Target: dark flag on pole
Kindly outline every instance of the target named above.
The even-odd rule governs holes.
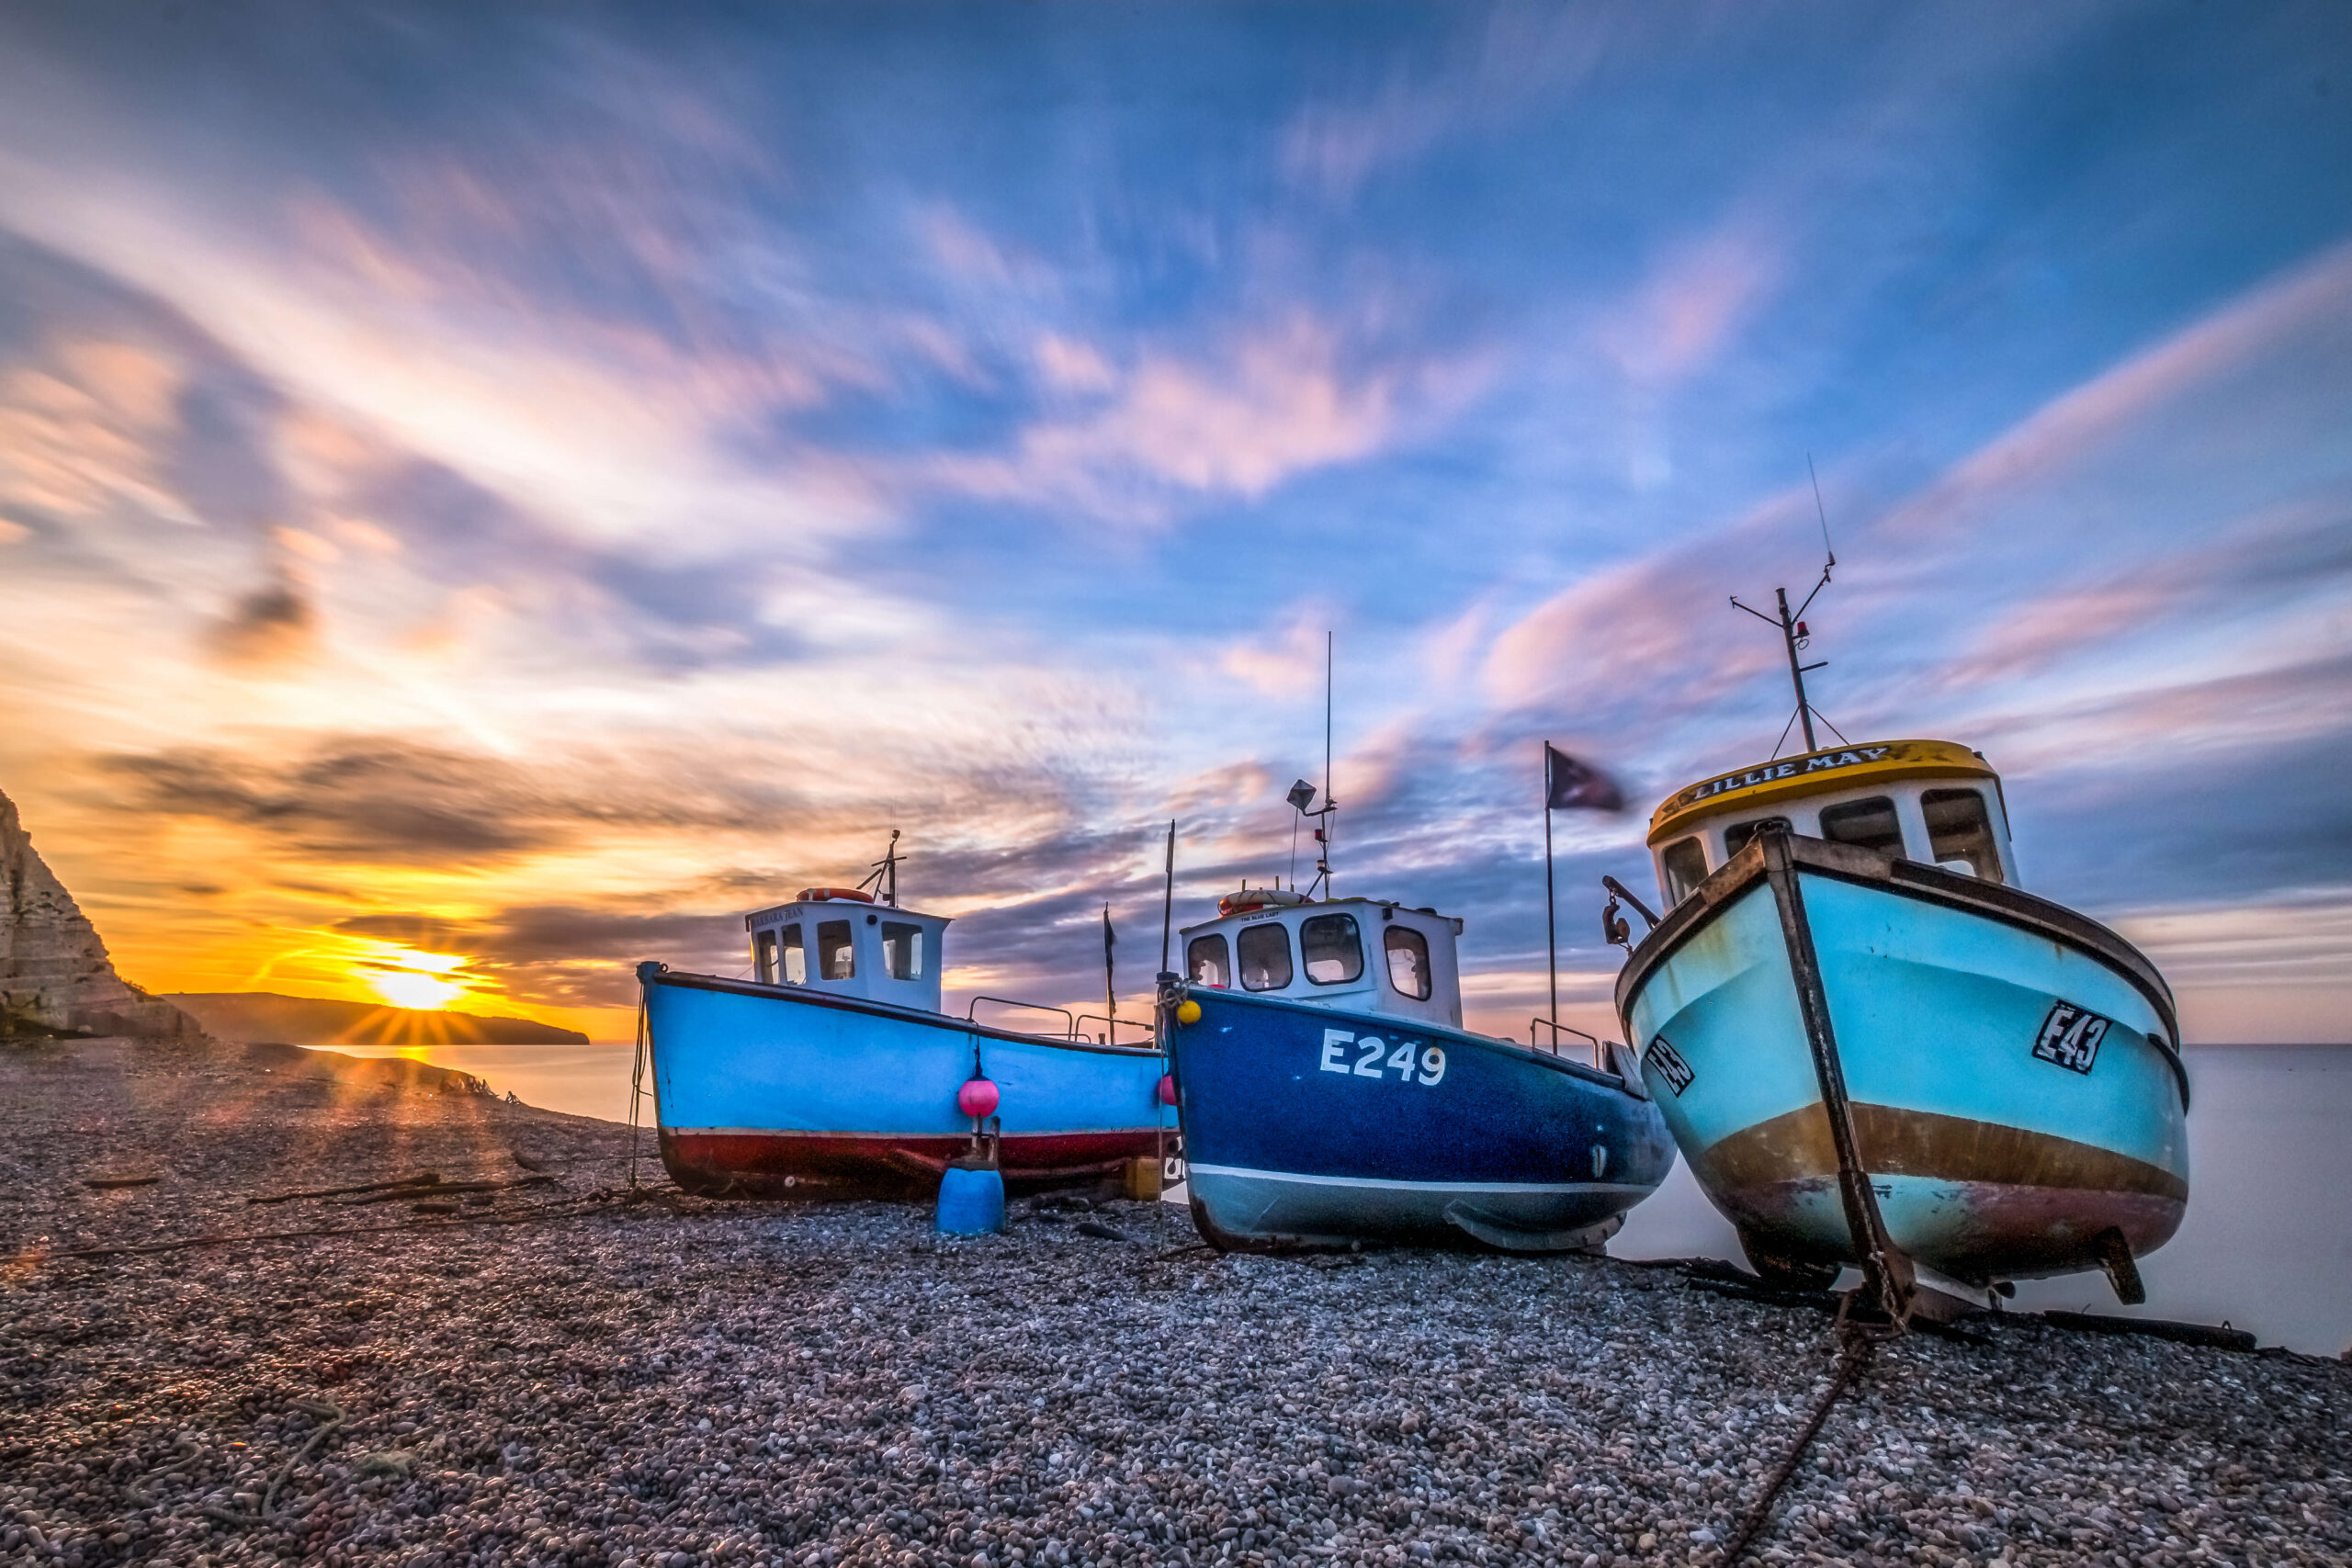
[[[1546,809],[1589,809],[1615,811],[1623,809],[1623,795],[1615,781],[1599,769],[1558,750],[1547,742],[1545,748],[1547,784]]]
[[[1604,772],[1560,751],[1547,741],[1544,743],[1545,783],[1544,825],[1546,898],[1547,957],[1551,1016],[1556,1047],[1557,1012],[1556,898],[1555,890],[1551,813],[1556,809],[1623,810],[1624,802],[1619,784]]]
[[[1106,992],[1106,1010],[1112,1018],[1115,1018],[1115,997],[1114,954],[1115,940],[1109,906],[1106,901],[1102,909],[1102,929]]]

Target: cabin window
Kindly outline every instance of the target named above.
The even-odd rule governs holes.
[[[1194,939],[1187,949],[1188,973],[1193,983],[1218,988],[1229,988],[1232,983],[1229,948],[1222,934],[1211,934]]]
[[[1690,895],[1707,875],[1704,852],[1700,839],[1695,835],[1677,840],[1665,850],[1662,860],[1667,894],[1669,903],[1677,903]]]
[[[1783,817],[1770,817],[1731,825],[1723,831],[1726,859],[1737,854],[1761,831],[1771,826],[1786,830],[1791,825],[1789,819]]]
[[[1304,966],[1309,981],[1320,985],[1334,985],[1356,981],[1363,972],[1363,961],[1357,922],[1351,914],[1337,913],[1310,917],[1300,926],[1300,943]]]
[[[763,984],[775,984],[776,976],[777,941],[775,931],[762,931],[754,933],[754,974],[758,982]]]
[[[1997,883],[2003,878],[1985,802],[1978,790],[1965,788],[1926,790],[1920,799],[1929,840],[1930,858],[1940,866]]]
[[[806,985],[808,978],[807,960],[801,925],[796,921],[781,929],[781,976],[785,984]]]
[[[1823,807],[1820,813],[1821,836],[1826,840],[1898,855],[1904,852],[1902,833],[1894,801],[1883,795]]]
[[[855,973],[853,930],[849,920],[820,921],[817,929],[819,972],[821,978],[831,980],[854,978]]]
[[[880,926],[885,972],[890,979],[910,981],[921,979],[923,975],[922,933],[920,925],[886,921]]]
[[[1286,987],[1294,978],[1291,953],[1286,930],[1279,921],[1245,927],[1239,933],[1238,942],[1239,970],[1244,987],[1254,992]]]
[[[1384,931],[1384,945],[1390,984],[1399,994],[1416,999],[1427,999],[1433,994],[1428,942],[1421,931],[1393,923]]]

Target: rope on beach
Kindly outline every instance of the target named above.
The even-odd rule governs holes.
[[[247,1198],[248,1204],[256,1205],[275,1204],[298,1200],[345,1196],[351,1194],[382,1192],[401,1189],[438,1187],[444,1179],[438,1172],[425,1171],[415,1175],[387,1181],[336,1188],[297,1190]]]
[[[1774,1505],[1809,1446],[1820,1431],[1835,1404],[1868,1369],[1883,1336],[1841,1324],[1839,1359],[1829,1383],[1804,1423],[1784,1458],[1766,1480],[1740,1522],[1721,1560],[1722,1568],[1732,1568],[1768,1522]]]
[[[197,1510],[201,1516],[236,1527],[270,1522],[277,1494],[298,1463],[309,1457],[326,1438],[343,1427],[350,1417],[340,1407],[325,1402],[300,1399],[291,1402],[291,1408],[323,1421],[300,1450],[286,1461],[270,1483],[254,1513],[247,1514],[204,1506]]]
[[[141,1482],[153,1483],[164,1477],[182,1473],[204,1457],[205,1450],[192,1440],[181,1440],[175,1444],[175,1450],[180,1457],[173,1462],[148,1471],[144,1476],[126,1483],[123,1488],[124,1494],[142,1508],[157,1506],[155,1500],[141,1488]]]
[[[537,1174],[513,1180],[499,1181],[490,1180],[458,1183],[440,1183],[429,1188],[404,1189],[350,1200],[336,1207],[357,1207],[401,1201],[421,1195],[436,1199],[445,1195],[491,1192],[556,1184],[558,1178],[552,1174]]]

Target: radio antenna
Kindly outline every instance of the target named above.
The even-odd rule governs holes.
[[[1816,501],[1816,508],[1824,540],[1826,559],[1822,581],[1826,584],[1836,563],[1834,548],[1831,545],[1826,519],[1826,513],[1812,457],[1807,453],[1808,474]]]
[[[1315,820],[1314,838],[1317,850],[1316,874],[1306,893],[1308,898],[1331,897],[1329,855],[1331,832],[1338,803],[1331,797],[1333,746],[1332,696],[1333,687],[1333,633],[1327,629],[1326,709],[1326,763],[1321,806],[1316,807],[1316,787],[1302,779],[1294,784],[1285,797],[1299,818]]]
[[[1817,750],[1814,726],[1815,715],[1809,703],[1802,677],[1805,672],[1826,667],[1826,660],[1807,664],[1800,661],[1800,652],[1809,644],[1810,635],[1803,617],[1818,592],[1831,582],[1836,561],[1813,459],[1808,452],[1807,463],[1825,545],[1826,560],[1820,578],[1794,611],[1790,611],[1785,588],[1776,589],[1777,615],[1767,615],[1741,603],[1735,594],[1729,601],[1736,607],[1778,627],[1783,636],[1797,706],[1792,721],[1802,725],[1805,751]]]

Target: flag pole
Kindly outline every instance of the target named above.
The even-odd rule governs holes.
[[[1163,979],[1169,971],[1172,909],[1173,863],[1176,837],[1176,820],[1170,819],[1168,829],[1163,894],[1163,927],[1160,964]]]
[[[1114,940],[1111,921],[1109,903],[1105,902],[1102,913],[1103,925],[1106,1000],[1106,1029],[1110,1043],[1115,1043],[1115,999],[1114,969],[1113,951]]]
[[[1547,923],[1547,971],[1549,985],[1550,1019],[1556,1031],[1557,1012],[1556,919],[1551,815],[1553,799],[1552,749],[1547,739],[1544,744],[1544,841]]]

